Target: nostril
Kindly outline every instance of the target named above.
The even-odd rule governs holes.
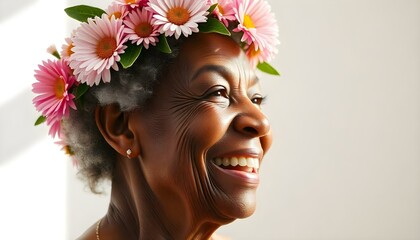
[[[258,132],[255,128],[251,127],[246,127],[242,130],[245,130],[243,131],[249,133],[253,135],[257,135],[258,133]]]
[[[262,112],[254,106],[252,108],[246,109],[248,111],[244,111],[236,115],[232,122],[233,126],[232,127],[238,132],[252,138],[257,137],[261,137],[267,134],[270,130],[270,126],[268,120]]]

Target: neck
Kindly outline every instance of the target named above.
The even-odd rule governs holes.
[[[159,196],[151,190],[141,170],[140,160],[133,159],[129,160],[125,159],[118,159],[115,168],[114,177],[112,183],[112,188],[110,204],[108,211],[101,224],[101,240],[105,240],[105,236],[109,237],[113,236],[118,239],[209,239],[221,224],[214,223],[214,221],[209,221],[210,217],[201,217],[193,211],[192,206],[185,201],[186,198],[177,198],[173,196]]]

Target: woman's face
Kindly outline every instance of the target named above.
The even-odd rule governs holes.
[[[171,65],[166,75],[155,88],[155,93],[143,111],[138,111],[140,126],[137,132],[141,148],[141,163],[147,183],[168,215],[179,216],[190,213],[198,219],[204,217],[228,222],[238,218],[246,217],[252,214],[255,208],[256,190],[259,183],[258,171],[263,157],[270,147],[272,139],[269,122],[261,110],[260,104],[263,96],[256,76],[243,52],[231,38],[217,34],[195,34],[187,39],[180,49],[180,54]]]

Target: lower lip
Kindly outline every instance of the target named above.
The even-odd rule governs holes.
[[[259,174],[257,173],[247,172],[243,171],[233,170],[224,169],[218,166],[214,163],[212,161],[212,165],[215,169],[217,171],[216,174],[222,174],[226,177],[231,177],[233,181],[234,180],[238,181],[238,180],[243,183],[247,183],[253,185],[258,185],[259,183]]]

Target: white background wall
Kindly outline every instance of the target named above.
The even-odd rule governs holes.
[[[420,239],[420,0],[269,0],[279,21],[281,38],[280,52],[273,64],[283,73],[281,79],[263,75],[263,86],[269,97],[265,110],[270,118],[275,135],[275,142],[262,167],[262,180],[257,211],[251,218],[237,221],[219,230],[234,239],[367,240]],[[0,69],[2,74],[0,94],[0,239],[73,239],[105,213],[109,196],[91,195],[75,177],[75,170],[47,134],[47,127],[31,127],[37,116],[31,104],[31,85],[34,81],[33,70],[40,61],[50,57],[44,50],[51,44],[61,45],[75,23],[64,15],[63,8],[78,4],[87,4],[103,7],[108,6],[109,0],[93,1],[69,1],[30,0],[10,1],[0,0]]]

